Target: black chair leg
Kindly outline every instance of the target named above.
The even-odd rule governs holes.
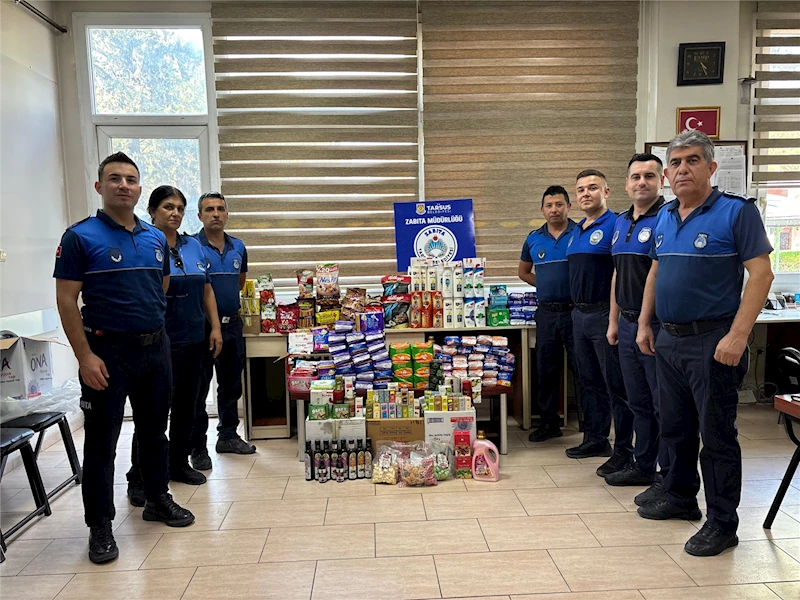
[[[769,510],[763,526],[764,529],[771,529],[772,525],[786,493],[791,483],[800,462],[800,442],[794,433],[792,426],[792,419],[784,415],[785,420],[784,424],[788,436],[797,446],[771,506]]]
[[[21,455],[37,509],[38,508],[44,507],[44,515],[48,516],[52,514],[48,498],[41,477],[36,460],[34,451],[29,442],[20,448]]]
[[[82,468],[80,462],[66,417],[63,417],[58,423],[61,433],[72,471],[77,478],[76,483],[80,485],[82,482]]]

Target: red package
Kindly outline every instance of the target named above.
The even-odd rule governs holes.
[[[410,312],[410,328],[419,328],[423,327],[422,323],[422,319],[423,319],[422,315],[424,311],[421,309],[412,309]]]
[[[277,324],[275,319],[263,319],[261,323],[261,329],[263,333],[277,333]]]
[[[430,328],[434,327],[433,322],[433,309],[432,305],[428,305],[421,308],[421,313],[422,328]]]
[[[274,303],[275,299],[274,290],[270,289],[264,289],[260,291],[260,300],[262,304],[267,304]]]
[[[299,318],[299,309],[296,303],[285,305],[280,303],[277,307],[277,326],[278,332],[286,334],[296,331]]]

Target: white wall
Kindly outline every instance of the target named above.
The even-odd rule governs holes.
[[[68,222],[66,209],[60,111],[55,42],[57,33],[10,0],[0,2],[0,73],[2,81],[0,88],[0,247],[8,252],[7,262],[0,264],[0,326],[7,317],[55,308],[54,282],[52,276],[55,249]],[[75,364],[70,351],[60,347],[54,350],[55,375],[58,382],[75,375]],[[53,2],[34,2],[35,6],[47,14],[53,13]]]

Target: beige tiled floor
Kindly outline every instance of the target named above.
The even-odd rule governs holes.
[[[245,599],[306,600],[357,600],[458,598],[481,600],[800,600],[800,477],[795,478],[771,531],[761,527],[794,447],[775,423],[776,415],[770,407],[741,408],[739,426],[744,463],[739,546],[713,559],[694,558],[683,553],[683,543],[703,523],[642,521],[635,513],[634,496],[644,488],[611,488],[593,473],[599,460],[574,461],[564,456],[564,448],[579,442],[582,434],[569,429],[565,436],[536,446],[518,426],[510,427],[510,454],[501,460],[503,479],[496,484],[454,479],[429,490],[375,485],[365,481],[320,484],[305,482],[296,455],[296,440],[261,441],[256,456],[219,456],[210,448],[214,467],[205,486],[172,485],[175,499],[195,512],[197,523],[181,530],[141,521],[141,510],[128,506],[123,476],[128,467],[131,423],[124,426],[115,479],[115,534],[120,550],[120,560],[105,566],[92,565],[86,557],[88,529],[84,526],[80,488],[70,487],[53,500],[53,515],[39,520],[11,539],[5,563],[0,564],[0,595],[17,600],[90,600],[111,598],[173,600]],[[24,472],[17,468],[4,475],[0,488],[0,521],[5,528],[33,505]],[[40,462],[45,483],[56,484],[68,473],[61,444],[44,450]]]

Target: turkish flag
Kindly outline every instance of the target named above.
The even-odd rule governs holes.
[[[688,129],[698,131],[704,133],[712,138],[719,138],[719,130],[720,108],[699,108],[693,109],[689,109],[678,109],[678,133]]]

